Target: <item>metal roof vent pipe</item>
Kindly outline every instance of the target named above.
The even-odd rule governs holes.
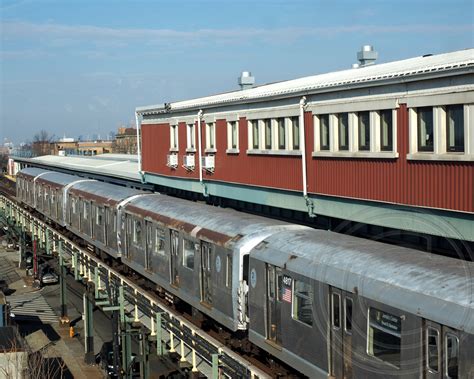
[[[378,54],[375,50],[374,52],[373,46],[369,45],[365,45],[360,49],[362,50],[357,53],[357,59],[358,59],[360,63],[359,67],[362,67],[374,64],[377,58],[378,58]]]
[[[245,71],[243,71],[238,79],[238,83],[241,88],[241,90],[252,88],[255,83],[255,79],[252,75],[251,72]]]

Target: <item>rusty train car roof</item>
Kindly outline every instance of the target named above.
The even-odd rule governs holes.
[[[220,245],[229,247],[246,236],[260,231],[267,228],[282,225],[291,225],[281,221],[277,221],[243,213],[230,209],[225,209],[162,195],[153,195],[139,197],[133,200],[125,206],[126,210],[141,216],[146,217],[159,222],[173,229],[182,230],[199,238],[213,242]]]
[[[43,175],[37,179],[37,182],[45,183],[58,188],[61,188],[79,179],[78,177],[72,175],[54,172],[48,172]]]
[[[75,194],[87,199],[97,201],[100,203],[105,203],[109,205],[114,205],[127,198],[139,194],[145,194],[146,192],[139,190],[98,181],[83,181],[75,184],[70,188],[70,193]]]
[[[407,248],[320,230],[312,230],[293,233],[282,232],[271,236],[252,250],[251,256],[293,272],[363,296],[460,330],[474,333],[474,263],[422,252]]]

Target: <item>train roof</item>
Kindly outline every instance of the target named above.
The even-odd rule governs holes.
[[[51,171],[39,168],[33,167],[27,167],[29,168],[25,168],[20,171],[19,174],[21,174],[32,177],[36,177],[39,175],[44,174]]]
[[[402,247],[335,233],[317,230],[307,231],[302,230],[296,233],[282,232],[269,237],[262,243],[252,250],[251,256],[274,265],[285,268],[290,271],[363,296],[460,330],[474,333],[474,263],[422,252]]]
[[[48,172],[44,174],[39,178],[37,179],[40,181],[47,182],[58,185],[59,186],[64,186],[77,180],[81,179],[76,176],[55,172]]]
[[[146,192],[132,188],[125,187],[93,180],[89,181],[82,181],[73,185],[70,190],[71,193],[78,193],[89,199],[97,199],[112,204],[119,202],[122,200],[135,195],[147,193]]]
[[[136,111],[144,115],[158,113],[164,113],[182,110],[216,106],[228,104],[262,100],[275,97],[288,97],[311,93],[325,92],[349,87],[351,88],[390,82],[404,82],[421,78],[441,76],[467,69],[472,71],[474,67],[474,49],[467,49],[458,51],[434,55],[429,55],[391,62],[372,65],[310,76],[258,86],[248,89],[240,90],[188,100],[156,105],[136,107]]]
[[[183,230],[197,237],[209,240],[215,243],[229,247],[240,242],[245,237],[272,227],[285,226],[290,227],[289,223],[269,219],[236,211],[232,209],[215,207],[190,201],[163,195],[154,194],[154,195],[138,197],[126,205],[126,209],[142,216],[151,218],[173,228]]]

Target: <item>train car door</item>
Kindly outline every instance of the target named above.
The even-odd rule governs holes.
[[[170,230],[170,272],[171,284],[175,286],[179,286],[179,274],[178,270],[179,258],[179,232],[175,230]]]
[[[201,297],[203,302],[212,305],[212,283],[211,279],[212,273],[211,269],[212,255],[212,247],[208,242],[201,241]]]
[[[267,291],[266,300],[267,298],[266,311],[266,333],[267,339],[281,346],[281,302],[282,278],[283,280],[281,268],[268,264],[267,265],[266,275],[267,285],[266,287]]]
[[[352,379],[352,363],[351,359],[352,353],[352,316],[353,300],[351,294],[337,288],[330,287],[330,299],[329,303],[330,311],[329,313],[330,317],[329,321],[330,327],[330,367],[331,375],[337,378]]]
[[[457,331],[431,321],[424,320],[423,340],[424,354],[424,359],[422,360],[424,368],[425,378],[428,379],[449,378],[456,379],[460,377],[459,372],[459,336]]]

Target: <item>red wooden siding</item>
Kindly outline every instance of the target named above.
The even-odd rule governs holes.
[[[397,150],[400,158],[391,159],[314,158],[310,155],[314,149],[313,118],[311,112],[305,112],[308,192],[320,194],[426,207],[439,208],[470,212],[474,212],[474,163],[468,162],[409,161],[406,158],[408,151],[408,114],[406,106],[402,104],[398,110],[397,119]],[[240,118],[239,123],[239,154],[227,154],[227,120],[216,120],[216,156],[214,173],[203,172],[203,178],[207,181],[211,180],[296,191],[302,191],[301,157],[285,155],[247,155],[247,122],[246,118]],[[186,149],[186,124],[179,123],[179,166],[175,171],[166,166],[166,156],[169,152],[169,124],[142,125],[143,170],[150,173],[183,178],[199,178],[197,152],[196,156],[196,169],[191,173],[182,168],[182,158]],[[205,147],[205,127],[203,122],[202,129],[203,156]],[[198,142],[196,135],[196,151]]]

